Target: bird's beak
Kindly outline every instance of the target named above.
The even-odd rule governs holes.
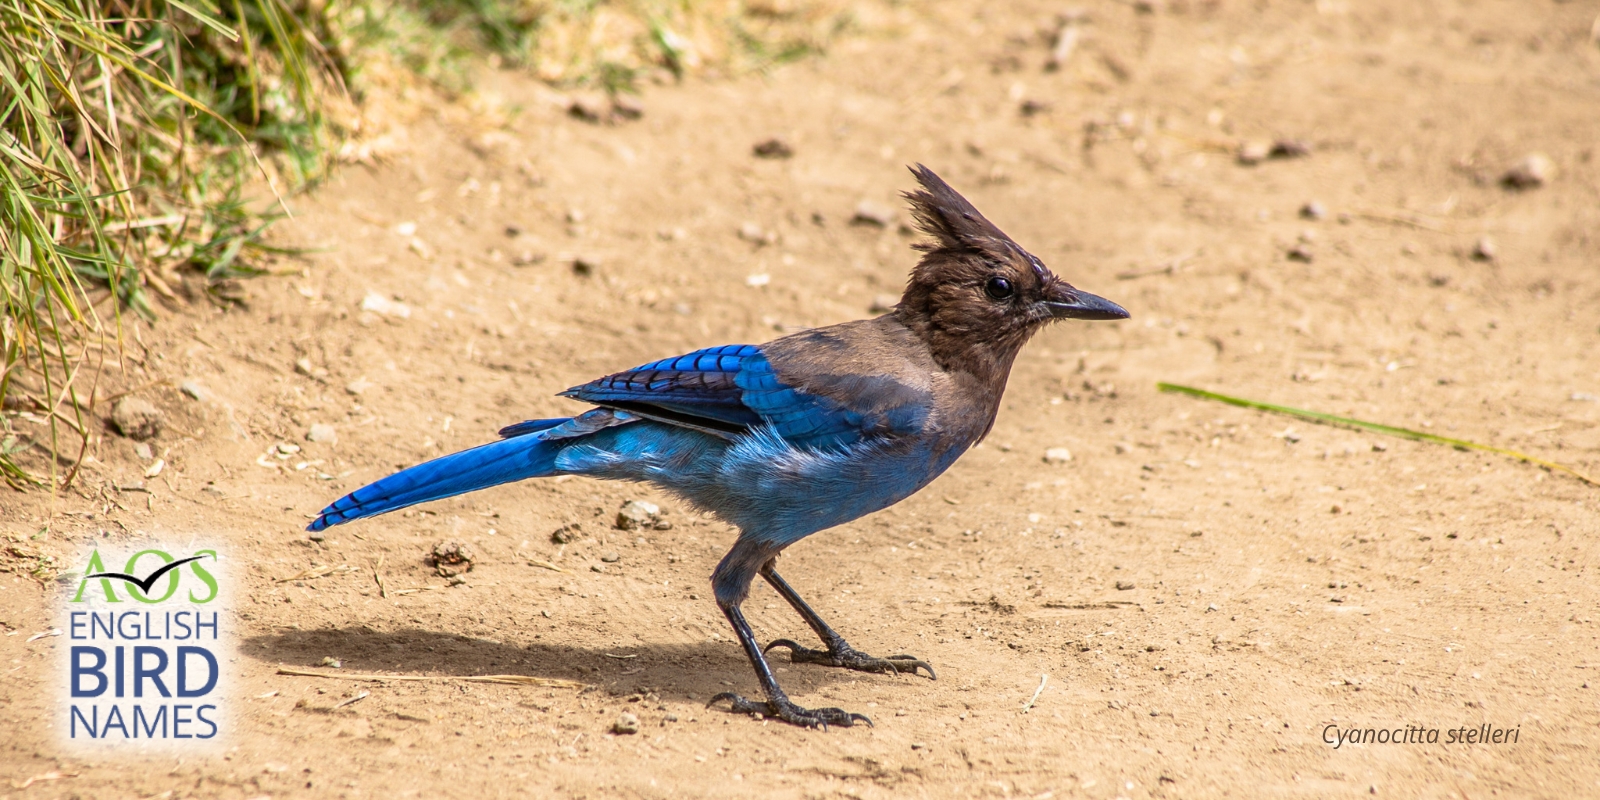
[[[1126,319],[1130,317],[1130,313],[1117,304],[1098,296],[1073,288],[1059,286],[1051,292],[1052,298],[1043,302],[1052,319],[1112,320]]]

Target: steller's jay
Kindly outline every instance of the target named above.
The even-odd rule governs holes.
[[[854,649],[816,613],[774,569],[781,550],[814,533],[886,508],[928,484],[988,433],[994,422],[1013,361],[1032,333],[1059,319],[1115,320],[1129,317],[1123,307],[1063,282],[989,221],[932,171],[920,165],[912,170],[922,189],[905,194],[920,229],[933,240],[917,246],[923,253],[895,310],[882,316],[796,333],[764,344],[715,346],[608,376],[560,393],[596,407],[574,417],[525,421],[500,430],[501,440],[414,466],[350,493],[327,507],[309,527],[309,531],[526,478],[566,475],[651,482],[739,528],[739,537],[711,576],[714,594],[757,674],[765,699],[757,703],[729,691],[711,699],[742,713],[756,712],[802,726],[850,725],[867,717],[835,708],[805,709],[792,703],[777,683],[763,652],[786,646],[793,661],[878,673],[934,671],[929,664],[906,654],[877,659]],[[758,573],[800,614],[826,646],[816,651],[782,638],[761,649],[740,607]]]

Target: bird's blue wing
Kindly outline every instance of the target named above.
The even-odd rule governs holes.
[[[679,357],[664,359],[601,378],[565,391],[560,395],[604,406],[638,412],[642,415],[726,435],[738,433],[762,421],[758,413],[742,404],[742,391],[734,380],[749,359],[760,358],[760,349],[749,345],[728,345],[695,351]]]
[[[867,439],[914,430],[926,416],[926,405],[917,398],[893,408],[883,408],[883,393],[872,376],[861,376],[863,403],[842,402],[785,382],[759,347],[748,345],[731,345],[701,350],[678,357],[657,361],[567,390],[561,395],[725,436],[737,435],[757,426],[768,425],[781,437],[797,445],[835,449]]]

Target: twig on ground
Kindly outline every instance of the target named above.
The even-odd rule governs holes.
[[[1150,276],[1164,274],[1168,275],[1175,274],[1188,261],[1199,255],[1199,250],[1173,258],[1161,266],[1144,270],[1135,270],[1119,273],[1116,277],[1120,280],[1130,280]]]
[[[380,571],[387,554],[381,554],[373,569],[373,577],[380,591],[380,597],[387,599],[389,594],[382,577]]]
[[[332,708],[337,709],[354,703],[364,699],[370,696],[371,692],[366,690],[362,690],[356,695],[346,699],[334,705]]]
[[[1048,674],[1042,674],[1040,683],[1030,699],[1022,709],[1022,713],[1027,714],[1032,708],[1048,682]]]
[[[456,681],[553,688],[586,689],[585,683],[563,679],[555,679],[518,675],[446,676],[386,675],[353,673],[345,674],[335,674],[292,669],[280,667],[277,671],[278,675],[380,682],[391,681],[418,681],[422,682],[443,681]]]

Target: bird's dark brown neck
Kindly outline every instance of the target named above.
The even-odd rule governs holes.
[[[943,327],[932,316],[902,309],[896,313],[898,320],[927,345],[935,362],[947,372],[971,375],[983,385],[995,386],[997,395],[1002,392],[1016,357],[1027,340],[1027,335],[1006,335],[996,339],[962,330],[952,331]]]

